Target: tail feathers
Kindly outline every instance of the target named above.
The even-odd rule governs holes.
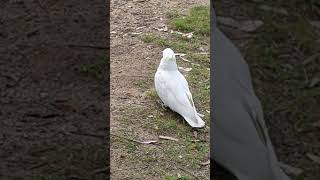
[[[194,114],[196,115],[191,118],[187,117],[184,116],[184,118],[187,122],[188,124],[194,128],[201,128],[205,126],[205,123],[198,114]]]

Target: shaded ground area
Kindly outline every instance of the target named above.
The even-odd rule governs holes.
[[[111,179],[164,179],[168,180],[185,179],[209,179],[209,165],[201,166],[200,164],[209,152],[209,93],[210,89],[209,82],[210,67],[209,58],[209,14],[208,1],[112,1],[111,8],[111,116]],[[157,103],[159,99],[154,89],[154,75],[162,57],[162,51],[168,47],[172,48],[177,53],[182,53],[186,55],[177,58],[177,63],[181,71],[186,77],[189,82],[196,106],[200,113],[204,114],[207,127],[200,130],[194,130],[179,116],[168,109],[162,109],[161,105]],[[179,141],[158,139],[159,135],[168,136]],[[156,139],[157,143],[145,144],[138,142],[145,142]]]
[[[220,28],[233,40],[240,49],[250,67],[256,92],[263,105],[266,122],[269,128],[270,135],[280,160],[280,161],[300,169],[294,169],[291,173],[294,180],[315,180],[320,178],[320,146],[319,121],[320,113],[319,109],[320,101],[320,89],[319,78],[320,66],[319,55],[320,49],[319,42],[320,36],[319,32],[320,8],[318,1],[311,1],[295,0],[289,3],[285,1],[217,1],[214,2]]]
[[[29,1],[18,0],[12,1],[6,0],[1,2],[0,7],[0,105],[0,179],[106,179],[106,164],[108,156],[106,137],[107,123],[106,103],[108,92],[107,86],[106,67],[107,62],[106,55],[106,5],[98,1],[80,1],[76,0],[66,1],[59,0]]]

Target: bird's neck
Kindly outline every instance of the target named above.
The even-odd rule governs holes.
[[[171,71],[174,71],[178,69],[177,65],[175,60],[168,60],[170,61],[166,60],[161,60],[159,67],[159,69]]]

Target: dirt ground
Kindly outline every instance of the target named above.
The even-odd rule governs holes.
[[[154,75],[161,59],[163,49],[158,46],[146,43],[141,40],[141,35],[150,33],[157,34],[161,33],[156,29],[162,27],[166,22],[166,13],[176,9],[180,13],[186,13],[192,6],[199,5],[207,5],[210,1],[184,1],[152,1],[148,0],[126,1],[122,0],[118,1],[111,1],[111,69],[111,137],[114,135],[132,134],[129,137],[141,140],[154,139],[157,135],[151,132],[144,126],[147,119],[138,117],[126,117],[131,114],[125,114],[130,110],[143,107],[147,109],[160,107],[154,107],[154,102],[151,102],[145,98],[145,88],[138,87],[136,83],[144,82],[143,86],[152,88]],[[156,173],[158,167],[165,167],[176,173],[187,174],[176,167],[176,163],[174,159],[170,162],[149,163],[143,160],[129,159],[130,156],[124,146],[118,144],[119,140],[114,137],[111,141],[111,179],[162,179],[165,172],[160,171]],[[124,123],[124,119],[128,119],[131,123],[129,125]],[[205,174],[208,176],[208,166]],[[129,146],[129,150],[133,148],[134,146]],[[145,157],[137,157],[142,159]]]
[[[0,179],[106,179],[106,174],[108,153],[107,149],[106,132],[108,128],[106,121],[108,117],[106,103],[108,94],[106,70],[105,66],[101,69],[92,69],[96,74],[100,74],[102,78],[98,79],[88,71],[97,61],[105,60],[106,54],[106,5],[98,1],[83,1],[73,0],[69,1],[55,0],[30,1],[18,0],[5,0],[0,3],[0,97]]]

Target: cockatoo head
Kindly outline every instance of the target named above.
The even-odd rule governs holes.
[[[176,60],[175,55],[175,54],[172,49],[168,48],[166,48],[163,52],[163,60],[168,61],[175,61]]]

